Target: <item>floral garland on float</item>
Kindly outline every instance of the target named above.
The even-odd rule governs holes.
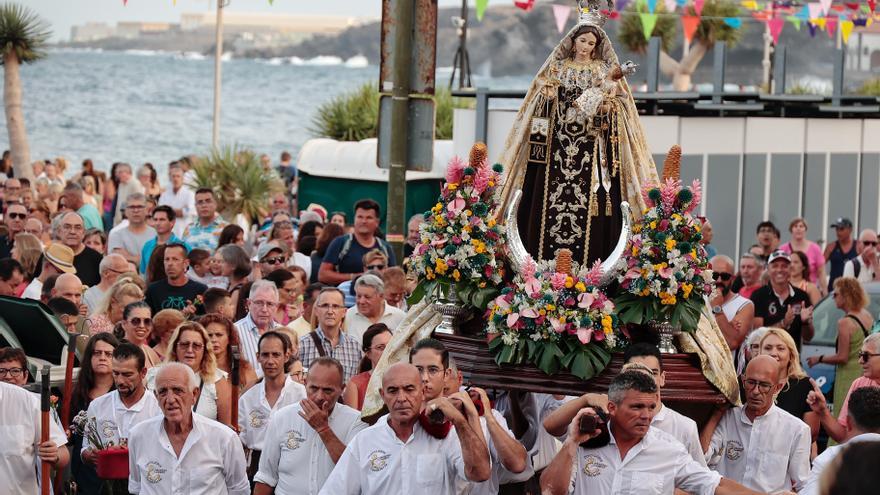
[[[561,249],[555,261],[536,263],[529,258],[526,266],[488,307],[488,334],[499,334],[489,342],[489,347],[499,365],[531,363],[550,376],[563,368],[582,379],[587,380],[601,373],[610,362],[611,354],[626,342],[619,330],[619,320],[615,313],[615,304],[599,286],[602,275],[598,261],[591,270],[572,263],[570,250]]]
[[[633,226],[633,235],[628,246],[627,256],[621,260],[619,282],[621,290],[615,299],[618,315],[623,323],[637,325],[646,324],[650,325],[665,324],[685,332],[696,331],[705,302],[704,297],[710,295],[714,286],[706,252],[702,244],[701,222],[691,214],[699,205],[702,195],[700,182],[695,179],[690,186],[682,185],[674,166],[671,174],[665,170],[663,183],[645,187],[642,193],[648,207],[644,210],[642,219]],[[673,162],[681,151],[675,147],[669,154]],[[662,348],[664,336],[660,327]]]
[[[420,240],[411,258],[411,264],[420,282],[409,299],[411,303],[428,296],[438,296],[454,311],[453,305],[463,305],[483,310],[498,293],[498,286],[502,283],[504,271],[498,252],[505,239],[504,233],[494,216],[500,204],[500,193],[503,182],[503,168],[501,164],[488,165],[485,143],[476,143],[472,148],[467,164],[456,156],[450,161],[439,200],[433,208],[424,214],[425,221],[420,228]]]

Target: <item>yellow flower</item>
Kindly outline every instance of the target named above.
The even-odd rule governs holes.
[[[547,312],[545,309],[541,309],[537,312],[541,315],[546,315],[546,311]]]
[[[489,188],[490,187],[494,187],[495,186],[495,182],[490,180],[488,183]]]
[[[490,228],[494,227],[496,225],[496,221],[494,218],[490,218],[488,222],[487,221],[487,226]]]
[[[548,304],[544,306],[547,311],[553,311],[556,309],[555,305],[551,304]]]
[[[634,227],[633,225],[633,233],[637,234],[641,232],[642,228],[642,224],[641,223],[637,223]]]
[[[469,217],[472,216],[473,213],[469,209],[465,209],[463,213],[464,213],[465,217]]]
[[[574,281],[572,277],[571,276],[567,276],[565,282],[565,288],[572,288],[574,285]]]
[[[427,267],[426,270],[426,278],[429,280],[431,280],[435,278],[435,276],[434,272],[431,267]]]
[[[448,190],[453,191],[457,189],[458,188],[458,184],[456,183],[448,183],[447,186]]]
[[[471,243],[474,247],[475,252],[478,254],[484,253],[486,249],[485,244],[481,241],[477,239],[473,239],[472,238]]]
[[[437,259],[435,263],[435,272],[440,275],[444,275],[447,271],[448,270],[448,266],[445,262],[445,261],[441,259]]]
[[[650,290],[648,288],[644,288],[639,294],[640,296],[644,297],[649,295],[650,294]]]
[[[688,283],[684,283],[683,285],[682,283],[683,296],[686,300],[690,295],[693,289],[693,284]]]
[[[586,291],[586,287],[584,283],[582,282],[578,282],[575,286],[576,289],[581,292],[585,292]]]
[[[677,300],[675,295],[667,292],[661,292],[660,295],[661,300],[661,304],[666,305],[675,305]]]
[[[606,335],[610,335],[613,331],[612,324],[612,319],[610,315],[603,315],[601,322],[603,330]]]
[[[481,288],[485,288],[486,286],[486,282],[484,281],[482,282],[481,282],[477,285]]]
[[[632,252],[632,256],[634,257],[638,256],[638,247],[634,246],[633,245]]]
[[[459,281],[461,276],[459,270],[455,269],[452,274],[452,277],[457,281]]]
[[[439,202],[431,209],[432,213],[436,214],[440,212],[442,209],[442,203]]]
[[[667,251],[671,251],[675,248],[676,244],[676,240],[669,238],[667,238],[665,242],[665,246]]]
[[[464,226],[463,225],[462,230],[464,232],[469,233],[472,231],[472,227],[468,224]]]
[[[674,213],[671,218],[674,220],[679,221],[683,220],[682,219],[681,215],[677,214],[679,213]]]
[[[656,221],[652,221],[650,224],[650,228],[653,230],[656,229],[657,223]]]

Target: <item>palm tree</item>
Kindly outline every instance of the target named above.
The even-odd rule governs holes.
[[[20,64],[36,62],[46,56],[44,49],[51,34],[49,25],[28,8],[18,4],[7,3],[0,5],[0,54],[4,68],[4,101],[7,129],[15,176],[33,180],[33,170],[31,166],[29,149],[22,107],[22,88],[19,74]]]
[[[692,75],[699,63],[716,42],[723,41],[731,46],[738,42],[741,34],[740,30],[735,29],[724,23],[723,17],[737,17],[739,10],[738,2],[729,0],[706,0],[702,12],[702,17],[694,35],[689,51],[679,60],[673,59],[669,54],[676,45],[680,21],[678,16],[659,15],[652,34],[661,38],[660,70],[666,75],[673,78],[673,86],[676,91],[686,91],[690,89]],[[618,36],[620,40],[630,51],[644,53],[648,44],[645,38],[639,13],[648,13],[646,2],[640,2],[628,8],[623,17]],[[664,4],[658,2],[655,13],[661,14],[665,12]],[[684,11],[689,15],[696,15],[692,5],[688,5]]]

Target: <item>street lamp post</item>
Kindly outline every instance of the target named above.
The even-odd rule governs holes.
[[[215,51],[214,96],[213,117],[212,140],[212,147],[216,149],[218,147],[220,126],[221,93],[221,81],[223,46],[223,9],[228,5],[230,0],[217,0],[217,8],[215,32]]]

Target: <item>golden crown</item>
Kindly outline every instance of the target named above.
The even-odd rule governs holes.
[[[581,25],[590,25],[600,27],[604,25],[607,19],[606,15],[602,13],[601,4],[601,0],[577,0],[579,17],[578,24]],[[613,10],[613,0],[607,0],[608,11]]]

